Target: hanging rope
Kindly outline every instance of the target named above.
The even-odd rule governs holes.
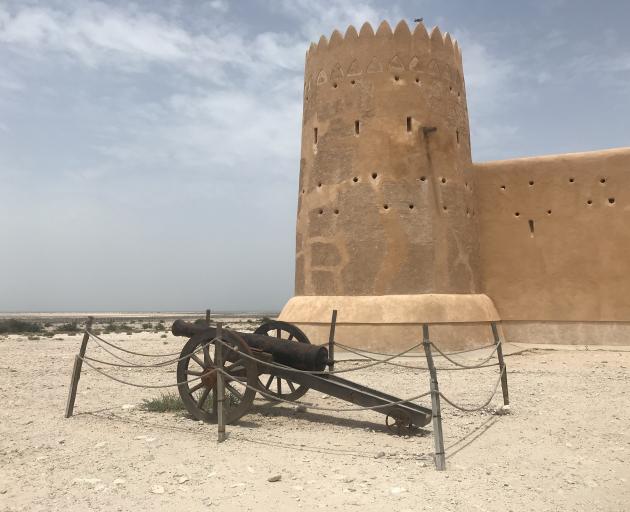
[[[490,344],[481,346],[480,347],[447,353],[447,355],[454,355],[477,351],[495,346],[495,342]],[[372,351],[365,349],[355,349],[363,353],[381,356],[391,356],[392,354],[380,352]],[[335,345],[352,352],[352,348],[342,343],[335,341]],[[417,355],[410,354],[401,356],[399,357],[418,358],[424,357],[422,353]],[[321,346],[327,346],[328,342],[320,345]]]
[[[126,349],[107,341],[93,333],[89,331],[86,331],[88,335],[116,349],[126,353],[143,357],[159,357],[172,356],[179,355],[179,352],[172,353],[156,354],[147,354],[133,351]]]
[[[159,385],[155,385],[139,384],[130,382],[113,376],[101,370],[97,367],[91,364],[89,359],[85,357],[78,356],[87,366],[94,370],[98,373],[110,379],[125,385],[141,388],[156,389],[164,388],[177,387],[184,384],[201,380],[202,376],[196,377],[187,381],[179,382],[173,384]]]
[[[101,346],[105,351],[114,357],[128,364],[122,364],[105,361],[100,360],[86,356],[85,357],[89,360],[102,364],[119,367],[126,367],[149,368],[169,366],[170,365],[189,358],[204,350],[211,345],[214,344],[215,339],[211,340],[205,344],[200,346],[190,353],[181,357],[157,363],[145,365],[133,363],[122,358]],[[96,339],[96,343],[100,345]]]
[[[384,364],[410,369],[426,370],[430,369],[427,367],[410,365],[383,360],[375,358],[368,356],[356,351],[349,347],[344,349],[357,355],[361,356],[365,359],[382,362]],[[460,367],[439,367],[435,370],[446,371],[465,370],[470,368]],[[493,364],[481,365],[476,368],[484,368],[497,366],[500,363],[491,363]],[[362,361],[357,359],[352,359],[350,360],[347,359],[343,360],[338,360],[334,363],[341,363],[351,361]]]
[[[464,412],[476,412],[486,407],[492,400],[496,394],[504,372],[506,367],[502,368],[498,379],[490,396],[481,406],[472,408],[468,408],[457,404],[452,401],[448,398],[440,391],[440,395],[448,404],[457,409]]]
[[[502,342],[500,340],[494,347],[494,348],[488,356],[488,357],[474,365],[466,365],[455,360],[454,360],[446,354],[441,351],[438,346],[437,346],[432,342],[429,343],[437,350],[437,352],[450,362],[461,368],[466,369],[474,369],[482,367],[486,363],[493,357]]]

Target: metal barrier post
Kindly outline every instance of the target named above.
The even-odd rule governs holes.
[[[445,454],[442,427],[440,403],[440,395],[436,369],[434,363],[431,351],[431,345],[429,337],[429,328],[428,324],[423,324],[423,345],[430,374],[430,386],[432,405],[433,437],[434,435],[435,454],[434,458],[435,462],[436,470],[441,471],[446,470]]]
[[[75,356],[73,369],[65,413],[65,418],[68,418],[72,416],[75,402],[79,379],[81,374],[83,358],[87,348],[87,344],[89,340],[89,333],[91,330],[93,322],[93,317],[89,316],[86,324],[83,338],[79,353],[79,354]]]
[[[211,311],[212,310],[208,309],[206,311],[206,326],[209,327],[210,327],[211,319]]]
[[[501,373],[501,382],[503,397],[503,401],[505,406],[509,406],[509,399],[507,377],[507,371],[502,350],[502,346],[501,341],[496,324],[495,322],[491,322],[491,326],[495,344],[496,344],[497,348],[496,350],[500,369]]]
[[[328,356],[329,360],[328,365],[329,371],[334,371],[334,347],[335,343],[334,340],[336,325],[337,315],[337,311],[335,308],[332,312],[328,345]]]
[[[219,370],[223,370],[223,349],[221,335],[222,337],[222,323],[217,323],[215,347],[215,364],[217,368],[217,414],[218,436],[218,442],[220,443],[224,441],[226,436],[225,429],[225,412],[224,408],[225,396],[225,382],[223,373]]]

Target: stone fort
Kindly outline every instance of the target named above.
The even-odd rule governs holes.
[[[367,347],[405,347],[421,338],[421,322],[435,323],[440,337],[454,347],[467,344],[465,340],[487,341],[490,329],[482,322],[499,321],[507,341],[584,344],[623,344],[630,338],[630,148],[479,163],[472,162],[468,114],[461,51],[456,41],[435,27],[430,33],[419,23],[412,32],[403,20],[393,29],[384,21],[375,32],[367,22],[358,33],[351,25],[343,36],[339,31],[311,46],[306,55],[296,246],[295,295],[285,306],[279,318],[299,325],[314,341],[326,341],[332,309],[338,309],[337,339]]]

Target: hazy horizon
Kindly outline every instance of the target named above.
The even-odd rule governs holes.
[[[630,146],[630,4],[623,1],[550,0],[546,2],[366,0],[170,1],[0,0],[0,225],[3,245],[0,254],[0,311],[67,311],[192,310],[215,306],[224,311],[278,311],[292,295],[301,126],[304,56],[310,42],[352,24],[407,21],[423,16],[426,27],[437,25],[458,40],[463,53],[474,162]]]

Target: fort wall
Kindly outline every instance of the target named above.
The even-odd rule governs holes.
[[[479,220],[481,289],[491,297],[510,337],[523,341],[574,343],[630,343],[630,173],[630,148],[489,162],[474,165],[474,179]]]

